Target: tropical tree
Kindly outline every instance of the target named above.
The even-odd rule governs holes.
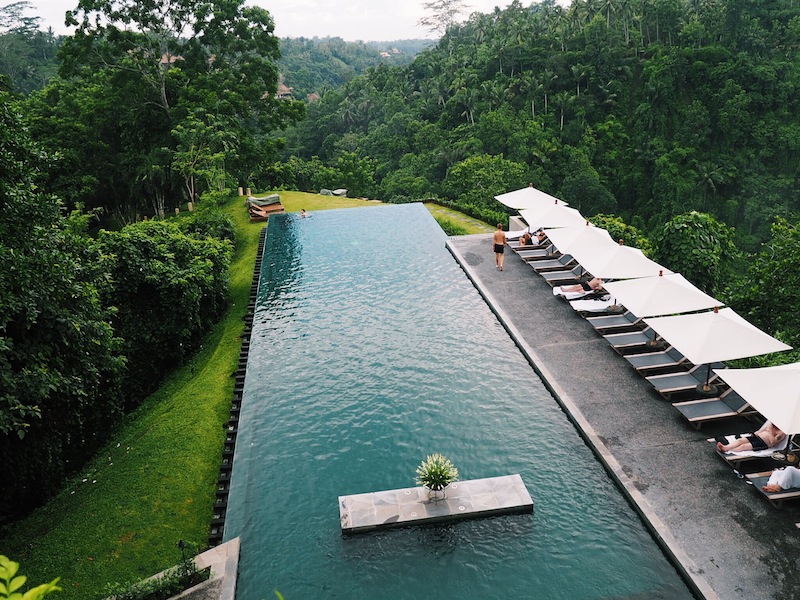
[[[782,340],[796,347],[800,347],[800,325],[796,319],[797,301],[797,290],[800,283],[800,274],[797,269],[800,259],[800,223],[791,223],[785,219],[778,217],[772,225],[772,238],[764,244],[759,252],[749,260],[745,276],[736,278],[727,294],[730,302],[740,314],[764,330],[780,336]]]
[[[733,231],[707,213],[692,211],[675,217],[655,232],[654,237],[656,259],[673,271],[679,272],[703,290],[712,295],[722,290],[725,284],[725,277],[730,274],[728,269],[736,257],[736,251],[733,241]]]
[[[128,371],[126,376],[127,408],[132,408],[148,393],[155,389],[165,374],[178,365],[194,350],[198,348],[203,335],[222,313],[225,307],[228,284],[227,271],[232,250],[231,242],[202,236],[184,234],[175,222],[150,220],[129,225],[119,231],[100,231],[98,240],[100,248],[108,258],[107,272],[113,284],[106,287],[103,299],[105,304],[117,308],[110,320],[114,329],[124,340],[123,351],[128,360]]]
[[[466,0],[431,0],[423,3],[423,8],[428,14],[419,20],[419,24],[427,28],[432,32],[441,35],[445,33],[449,27],[456,23],[457,19],[467,8],[467,4]]]
[[[59,200],[37,189],[35,182],[48,157],[33,146],[7,94],[0,94],[0,227],[0,379],[0,461],[16,467],[14,477],[5,479],[0,497],[0,513],[8,515],[33,507],[48,497],[72,469],[81,464],[105,440],[110,428],[122,414],[121,379],[124,367],[120,343],[109,322],[113,312],[101,303],[102,292],[107,286],[104,270],[106,260],[85,232],[89,219],[77,215],[65,219]]]
[[[135,177],[154,147],[181,153],[173,163],[176,172],[189,181],[188,199],[195,198],[198,152],[209,157],[223,151],[224,159],[210,161],[233,171],[240,185],[250,183],[242,180],[275,151],[276,144],[265,141],[270,133],[300,119],[305,109],[301,103],[276,97],[278,75],[276,63],[280,51],[270,14],[263,9],[244,5],[243,0],[223,0],[211,4],[185,0],[143,3],[131,0],[109,3],[102,0],[81,0],[68,17],[76,32],[62,46],[60,75],[64,80],[90,81],[100,87],[96,95],[115,98],[101,107],[109,128],[109,153],[93,162],[118,163],[115,181],[129,196],[136,187]],[[217,145],[221,132],[238,144]],[[43,101],[52,106],[65,101],[62,97],[45,97]],[[199,138],[208,138],[212,132],[217,141],[197,143]],[[201,132],[199,122],[206,127]]]
[[[448,172],[445,182],[446,187],[451,198],[459,198],[461,202],[476,205],[496,206],[495,196],[512,189],[516,189],[525,185],[527,169],[525,165],[508,160],[500,156],[481,155],[468,158],[454,165]]]

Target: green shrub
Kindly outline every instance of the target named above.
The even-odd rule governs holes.
[[[107,584],[104,595],[115,600],[166,600],[210,578],[210,569],[198,570],[193,560],[188,560],[164,572],[162,576],[138,582],[121,584],[117,583]]]
[[[19,563],[12,561],[5,556],[0,555],[0,598],[11,600],[40,600],[50,593],[56,591],[60,591],[63,589],[57,586],[58,578],[49,583],[40,585],[30,589],[23,594],[20,590],[27,580],[27,577],[17,574],[19,567]]]
[[[181,229],[184,233],[200,237],[211,237],[218,240],[228,240],[235,244],[236,238],[236,233],[235,226],[231,218],[227,215],[219,210],[207,207],[203,207],[189,217],[178,221]]]
[[[468,231],[465,227],[459,224],[453,222],[448,219],[440,217],[435,217],[435,219],[439,225],[444,231],[448,236],[466,235]]]

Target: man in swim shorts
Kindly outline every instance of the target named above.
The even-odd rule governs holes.
[[[494,234],[493,239],[493,244],[496,262],[496,266],[500,271],[504,271],[504,249],[506,242],[506,236],[503,230],[503,225],[500,223],[497,224],[497,229]]]
[[[775,446],[785,440],[786,434],[769,421],[766,421],[759,430],[725,444],[718,442],[717,447],[720,452],[762,451]]]

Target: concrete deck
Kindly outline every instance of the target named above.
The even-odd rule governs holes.
[[[462,519],[487,517],[501,514],[528,513],[533,512],[533,502],[519,474],[455,482],[447,487],[442,500],[429,499],[429,490],[422,487],[407,488],[343,496],[339,497],[340,518],[342,533],[346,534],[420,524]]]
[[[698,432],[595,332],[593,328],[564,301],[554,296],[548,284],[508,248],[504,272],[495,269],[490,233],[448,239],[448,247],[496,315],[639,514],[657,541],[683,574],[699,598],[800,598],[800,573],[794,560],[800,545],[795,522],[800,521],[800,502],[788,503],[778,510],[725,463],[707,440],[709,436],[752,430],[752,424],[740,417],[706,425]],[[761,471],[776,465],[768,459],[747,464],[747,471]]]

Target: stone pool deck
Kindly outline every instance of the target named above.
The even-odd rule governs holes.
[[[441,499],[433,500],[429,498],[429,490],[422,487],[405,488],[349,495],[338,497],[342,534],[355,533],[427,523],[494,516],[504,514],[533,513],[533,502],[520,474],[503,476],[461,481],[449,485]]]
[[[699,597],[710,599],[755,598],[800,598],[800,571],[796,567],[796,554],[800,546],[800,531],[794,524],[800,520],[800,501],[776,509],[719,457],[707,439],[716,435],[752,430],[752,424],[740,417],[705,425],[701,432],[695,429],[617,354],[569,304],[553,296],[550,286],[510,250],[506,249],[506,266],[502,273],[495,268],[490,233],[448,239],[447,246],[600,460]],[[754,461],[741,467],[742,472],[760,471],[771,466],[771,462]]]

